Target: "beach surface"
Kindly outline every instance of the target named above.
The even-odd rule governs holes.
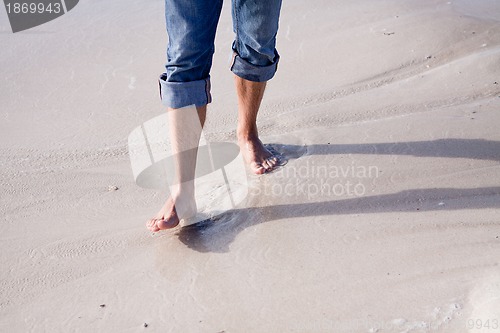
[[[0,332],[381,332],[500,332],[500,2],[496,0],[284,1],[277,44],[281,59],[276,77],[269,83],[258,121],[261,138],[289,159],[288,165],[261,177],[248,176],[248,196],[232,209],[202,223],[153,234],[144,225],[166,200],[166,191],[143,188],[134,181],[127,138],[135,128],[165,112],[158,98],[158,77],[164,69],[166,38],[162,1],[84,1],[60,18],[24,32],[12,34],[5,11],[0,11],[1,77],[0,104]],[[213,99],[204,133],[208,141],[234,143],[237,117],[233,78],[229,68],[232,38],[230,2],[225,2],[220,22],[211,77]]]

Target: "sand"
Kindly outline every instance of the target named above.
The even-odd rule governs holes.
[[[165,112],[158,99],[157,78],[162,71],[166,40],[161,2],[126,1],[81,2],[70,13],[34,29],[12,35],[4,10],[0,14],[2,80],[0,92],[0,261],[0,332],[495,332],[500,329],[500,5],[497,0],[423,0],[285,1],[277,44],[282,57],[277,76],[270,82],[259,117],[261,137],[290,159],[288,165],[271,175],[249,178],[248,198],[233,209],[204,224],[152,234],[143,225],[165,200],[164,191],[141,188],[134,181],[127,146],[128,135],[139,125]],[[229,2],[225,4],[219,28],[212,75],[213,93],[205,134],[210,140],[232,142],[235,138],[236,110],[232,76],[228,69],[232,36]]]

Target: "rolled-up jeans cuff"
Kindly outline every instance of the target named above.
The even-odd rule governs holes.
[[[159,81],[160,99],[165,106],[177,109],[191,105],[202,106],[208,104],[212,101],[210,91],[210,77],[201,80],[186,82],[167,82],[167,76],[165,73],[160,76]]]
[[[274,76],[276,72],[279,59],[279,54],[275,51],[274,63],[270,65],[266,66],[257,66],[250,63],[239,56],[238,53],[234,52],[231,67],[231,71],[236,75],[242,78],[250,81],[259,82],[264,82],[270,80]]]

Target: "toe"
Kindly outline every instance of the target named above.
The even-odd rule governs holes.
[[[254,173],[257,174],[262,174],[266,172],[266,168],[260,163],[254,163],[252,168]]]
[[[265,160],[264,161],[262,164],[266,170],[267,171],[272,171],[274,169],[275,165],[274,161],[270,158],[269,158]]]
[[[278,159],[274,156],[267,158],[267,163],[273,168],[277,166],[278,162]]]
[[[148,221],[147,226],[150,231],[155,232],[156,232],[160,230],[157,225],[157,220],[155,219],[150,219],[152,220]]]
[[[158,229],[158,230],[162,230],[169,229],[176,227],[179,223],[179,219],[178,221],[177,217],[171,217],[168,219],[162,219],[157,221],[156,225]]]

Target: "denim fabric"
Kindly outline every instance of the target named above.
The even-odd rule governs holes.
[[[215,51],[214,41],[217,27],[222,7],[222,0],[165,0],[165,8],[166,26],[169,39],[167,53],[166,71],[159,77],[160,96],[164,105],[174,108],[179,108],[191,105],[201,106],[211,102],[210,87],[210,71],[212,64],[212,58]],[[251,81],[261,82],[270,80],[276,72],[279,56],[275,46],[281,4],[281,0],[232,0],[233,29],[235,33],[235,38],[232,47],[234,53],[231,69],[238,76]]]

